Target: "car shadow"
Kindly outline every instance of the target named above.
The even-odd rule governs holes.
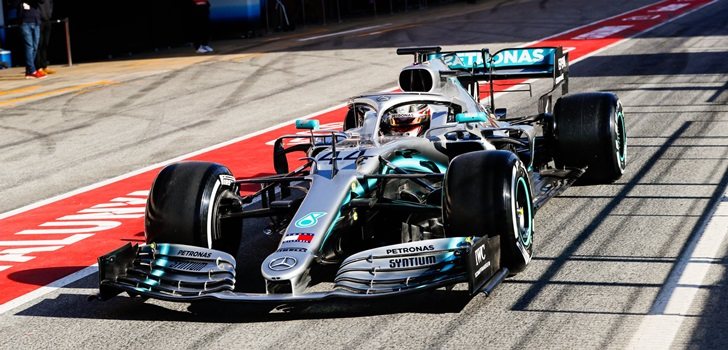
[[[13,281],[25,284],[40,286],[44,286],[48,285],[48,282],[57,280],[87,268],[87,266],[66,266],[62,267],[55,267],[47,268],[29,269],[13,272],[8,274],[8,278]]]
[[[62,293],[52,298],[45,299],[13,315],[20,316],[116,320],[133,320],[137,321],[160,320],[183,322],[238,323],[283,321],[307,319],[327,319],[361,317],[405,313],[416,313],[437,314],[461,312],[472,299],[487,298],[483,295],[471,296],[467,290],[438,290],[403,296],[365,300],[331,299],[318,302],[310,302],[290,304],[273,304],[241,303],[214,301],[199,301],[191,303],[176,303],[159,301],[138,297],[129,297],[123,294],[105,301],[98,300],[93,293]],[[98,281],[97,276],[90,276],[63,288],[82,289],[95,289]]]

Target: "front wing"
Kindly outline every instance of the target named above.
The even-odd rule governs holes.
[[[240,302],[282,303],[313,301],[335,298],[348,298],[352,299],[385,297],[419,292],[466,282],[472,294],[482,291],[488,294],[508,275],[508,270],[499,266],[499,240],[497,236],[489,238],[454,237],[413,242],[381,247],[361,252],[348,257],[341,265],[336,275],[333,288],[327,291],[295,294],[291,293],[243,293],[235,291],[235,260],[231,255],[215,250],[175,244],[126,245],[99,258],[99,298],[105,300],[124,292],[129,294],[170,301],[187,302],[206,299]]]

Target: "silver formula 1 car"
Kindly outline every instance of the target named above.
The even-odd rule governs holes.
[[[230,301],[283,303],[331,298],[370,298],[417,292],[466,282],[471,293],[490,292],[505,278],[524,270],[534,253],[534,215],[544,203],[577,181],[584,184],[609,183],[619,178],[625,169],[627,143],[624,117],[619,99],[612,93],[568,94],[568,55],[556,47],[505,49],[491,55],[488,50],[445,52],[438,47],[399,48],[398,54],[414,55],[414,63],[402,70],[398,80],[402,92],[368,94],[351,99],[342,131],[320,131],[316,120],[300,120],[295,123],[306,135],[283,136],[273,144],[273,163],[277,175],[237,180],[224,165],[198,162],[181,162],[164,167],[155,180],[148,199],[145,220],[146,244],[125,246],[99,258],[100,298],[109,298],[121,293],[174,301],[213,299]],[[552,78],[552,89],[539,98],[539,114],[513,118],[494,106],[493,81],[530,78]],[[249,278],[235,278],[242,268],[239,258],[247,252],[262,252],[264,258],[251,268],[264,283],[264,291],[248,292]],[[273,249],[240,243],[241,236],[273,236],[277,244]],[[301,154],[303,163],[290,171],[289,155]],[[265,222],[254,231],[242,229],[251,219]],[[251,194],[241,194],[240,187],[255,184],[261,189]],[[481,104],[481,90],[490,91],[490,102]],[[560,87],[562,96],[552,105],[552,94]]]

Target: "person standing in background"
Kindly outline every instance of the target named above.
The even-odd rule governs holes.
[[[193,28],[193,42],[197,53],[208,53],[214,50],[208,45],[210,34],[210,23],[209,19],[210,9],[210,4],[208,0],[192,0],[193,4],[192,14]]]
[[[54,74],[55,71],[47,68],[48,64],[47,53],[51,34],[52,22],[51,22],[53,11],[53,0],[43,0],[45,1],[39,4],[39,8],[41,21],[40,26],[40,33],[38,47],[36,55],[35,64],[36,68],[46,74]]]
[[[36,69],[35,62],[40,33],[40,15],[39,6],[45,0],[14,0],[13,3],[18,12],[18,17],[21,23],[20,25],[25,47],[25,55],[26,69],[25,78],[30,79],[45,78],[46,74]]]

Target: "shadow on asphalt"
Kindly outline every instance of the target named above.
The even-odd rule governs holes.
[[[635,174],[621,189],[603,208],[592,221],[564,250],[559,256],[553,259],[545,273],[535,280],[521,282],[523,283],[532,284],[528,291],[522,295],[514,305],[513,310],[530,311],[529,306],[541,293],[548,285],[553,284],[554,277],[560,272],[567,262],[571,261],[582,246],[599,227],[624,200],[633,197],[628,195],[653,169],[659,160],[669,160],[669,164],[664,168],[669,169],[676,165],[682,158],[666,158],[665,155],[678,140],[687,137],[697,138],[709,128],[710,122],[697,123],[692,121],[684,122],[672,135],[666,137],[664,142],[651,156]],[[691,253],[686,251],[688,243],[695,235],[699,234],[702,227],[701,223],[706,222],[709,218],[711,211],[723,197],[723,191],[728,185],[728,169],[725,169],[720,181],[711,195],[707,197],[700,197],[700,199],[708,199],[708,202],[682,248],[679,256]],[[663,283],[654,285],[634,285],[638,287],[661,287]],[[679,153],[684,153],[686,148],[680,148]],[[588,285],[588,283],[576,282],[578,284]],[[674,264],[670,273],[676,268]]]
[[[721,278],[710,291],[709,296],[705,302],[699,323],[694,328],[689,342],[686,348],[707,349],[716,349],[725,348],[728,335],[726,331],[728,328],[728,295],[728,258],[723,258],[722,262],[714,263],[713,268],[720,267],[724,270]],[[724,251],[722,256],[728,256],[728,251]]]
[[[55,280],[60,279],[73,273],[82,270],[88,266],[67,266],[65,267],[42,268],[34,269],[30,269],[14,272],[7,275],[9,279],[20,283],[41,286],[47,286],[49,280]]]
[[[673,134],[659,137],[663,142],[639,170],[628,170],[635,174],[628,183],[619,183],[621,190],[614,196],[597,196],[593,197],[611,199],[581,233],[552,261],[547,269],[538,279],[530,281],[511,281],[507,283],[523,283],[531,285],[513,306],[513,310],[524,311],[534,311],[529,307],[548,285],[555,284],[554,279],[564,267],[566,263],[577,257],[577,253],[592,235],[625,199],[641,198],[629,195],[637,185],[645,185],[650,181],[643,181],[660,159],[665,169],[669,169],[685,158],[679,157],[690,148],[725,147],[727,145],[681,145],[675,143],[682,139],[716,139],[724,136],[702,136],[712,127],[710,123],[725,122],[721,113],[716,112],[711,115],[703,111],[697,111],[704,114],[703,118],[685,122]],[[571,68],[570,73],[571,78],[588,77],[607,77],[685,74],[689,75],[712,74],[728,74],[728,67],[725,63],[725,52],[697,52],[695,53],[674,53],[596,56],[588,57],[581,63]],[[658,91],[705,90],[715,90],[714,94],[707,100],[684,105],[671,105],[669,100],[666,104],[658,103],[654,105],[626,105],[630,107],[686,107],[727,105],[718,98],[728,90],[728,84],[718,87],[694,87],[686,83],[684,87],[669,85],[664,87],[612,88],[606,90],[614,92],[640,90]],[[708,220],[711,211],[723,197],[723,191],[728,185],[728,169],[725,169],[719,183],[702,183],[698,185],[716,185],[715,189],[708,197],[687,197],[694,199],[709,200],[680,251],[679,256],[691,253],[686,251],[688,242],[702,230],[702,224]],[[686,29],[675,35],[687,37],[705,35],[704,27],[700,33],[693,32],[693,26],[687,25]],[[651,37],[667,37],[661,27],[642,36]],[[722,24],[721,28],[710,31],[710,35],[728,35],[728,27]],[[711,294],[713,299],[723,298],[724,305],[727,293],[717,290]],[[635,285],[631,287],[662,287],[663,283],[654,285]],[[679,155],[667,157],[667,152],[672,148]],[[722,6],[717,12],[728,12],[728,7]],[[629,147],[656,147],[650,146],[630,145]],[[540,310],[548,312],[562,312],[558,310]],[[674,263],[670,273],[674,273]],[[588,283],[575,282],[579,284],[588,285]],[[638,111],[633,114],[647,113]]]
[[[546,271],[537,279],[524,295],[523,294],[513,306],[513,310],[528,310],[529,306],[550,283],[561,270],[579,250],[580,248],[619,205],[626,199],[628,194],[641,182],[657,163],[657,162],[668,150],[691,126],[691,122],[686,122],[667,138],[662,146],[657,150],[653,154],[645,164],[634,176],[629,183],[625,184],[619,192],[608,202],[583,231],[579,233],[576,237],[564,250],[560,255],[553,260]]]
[[[661,75],[684,74],[690,75],[709,74],[728,74],[728,67],[726,63],[726,52],[680,52],[674,53],[637,54],[602,56],[592,56],[587,58],[581,63],[570,68],[570,77],[609,77],[632,76]],[[676,87],[672,83],[664,87],[650,88],[658,91],[703,90],[708,88],[687,84],[683,87]],[[623,91],[619,89],[613,89],[609,91]],[[602,67],[611,67],[606,70]],[[627,88],[624,91],[632,90]]]
[[[460,313],[472,299],[487,298],[482,295],[471,296],[467,290],[436,290],[432,292],[405,296],[370,300],[327,300],[315,303],[300,303],[283,305],[265,304],[241,304],[213,301],[206,301],[178,304],[159,302],[151,303],[140,297],[129,298],[124,294],[106,301],[98,301],[93,295],[79,294],[61,294],[52,299],[46,299],[14,315],[21,316],[120,320],[161,320],[183,322],[208,322],[213,323],[226,322],[233,323],[266,322],[307,319],[332,319],[406,313],[424,313],[429,314]],[[97,279],[94,275],[66,287],[67,288],[96,288]],[[186,309],[173,309],[174,305],[186,305]]]

